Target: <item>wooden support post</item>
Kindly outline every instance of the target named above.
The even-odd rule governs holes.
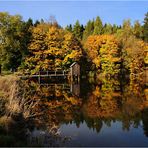
[[[41,80],[40,74],[40,72],[39,70],[39,75],[38,79],[39,85]]]
[[[73,82],[73,78],[72,69],[71,67],[70,70],[71,82]]]
[[[71,75],[71,82],[73,82],[74,78],[73,79],[73,75]]]

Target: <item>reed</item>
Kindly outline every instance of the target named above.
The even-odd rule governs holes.
[[[25,98],[23,93],[21,93],[21,88],[19,88],[19,83],[20,83],[19,79],[15,76],[13,75],[9,75],[11,76],[4,76],[0,77],[0,86],[1,98],[1,102],[5,102],[5,112],[6,116],[16,116],[22,114],[23,118],[25,119],[36,116],[35,115],[35,113],[33,113],[33,109],[38,103],[38,101],[35,102],[31,100],[28,100]]]
[[[58,129],[58,126],[52,126],[48,129],[45,131],[36,130],[34,131],[30,131],[27,124],[33,124],[36,116],[39,116],[39,113],[36,113],[35,110],[36,105],[38,105],[40,100],[38,99],[34,99],[34,96],[30,97],[32,98],[31,100],[29,96],[28,99],[25,94],[25,89],[20,86],[22,86],[22,82],[15,76],[2,76],[4,77],[0,77],[0,90],[1,94],[0,101],[3,102],[3,106],[4,110],[3,115],[0,116],[0,129],[1,133],[3,130],[3,134],[2,137],[6,133],[7,133],[9,137],[3,137],[4,141],[0,140],[0,143],[4,144],[3,145],[3,146],[7,146],[8,144],[16,146],[18,145],[14,144],[10,144],[16,140],[11,137],[17,134],[20,138],[23,134],[24,136],[24,141],[28,141],[24,144],[27,144],[27,146],[61,146],[63,142],[64,144],[65,138],[66,137],[62,138],[60,135],[60,133]],[[26,138],[27,135],[27,140]]]

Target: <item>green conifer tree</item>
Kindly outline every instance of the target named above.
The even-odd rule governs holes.
[[[93,34],[94,28],[94,19],[93,21],[89,20],[86,25],[85,28],[84,32],[83,33],[83,40],[85,41],[89,36]]]
[[[94,32],[93,33],[94,35],[98,35],[102,34],[103,29],[102,31],[103,27],[103,25],[101,20],[99,16],[97,16],[96,20],[94,22]]]
[[[147,12],[144,19],[143,32],[143,37],[146,42],[148,42],[148,12]]]
[[[81,32],[81,26],[78,20],[77,20],[73,28],[73,33],[80,41],[81,39],[81,35],[82,37]]]

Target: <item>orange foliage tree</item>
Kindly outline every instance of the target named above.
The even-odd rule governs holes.
[[[88,37],[87,41],[85,42],[85,46],[88,57],[90,58],[95,65],[98,70],[101,71],[102,74],[107,75],[113,76],[114,75],[119,73],[120,69],[120,49],[117,41],[113,35],[94,35],[96,36],[92,36]]]
[[[25,62],[26,68],[29,72],[31,70],[32,73],[34,73],[41,70],[54,70],[58,68],[64,68],[64,69],[68,68],[70,64],[75,61],[79,61],[82,55],[82,48],[80,42],[69,32],[64,30],[56,25],[56,26],[51,24],[45,23],[43,23],[38,25],[32,29],[32,39],[30,44],[29,47],[30,55],[32,56],[27,57]]]

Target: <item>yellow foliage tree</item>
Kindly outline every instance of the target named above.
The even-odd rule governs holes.
[[[32,73],[34,73],[41,70],[54,70],[58,68],[68,68],[70,64],[75,61],[79,61],[82,55],[82,48],[80,43],[72,34],[72,33],[65,31],[61,28],[57,26],[46,23],[43,23],[38,25],[32,29],[32,38],[31,42],[29,46],[29,51],[30,49],[31,56],[27,57],[25,63],[28,70],[29,71],[31,70]]]
[[[85,44],[86,51],[88,55],[88,56],[96,66],[97,69],[102,71],[100,72],[104,74],[104,75],[108,75],[112,76],[119,73],[120,69],[120,51],[117,40],[115,38],[113,35],[94,35],[96,36],[92,36],[88,37],[88,38]]]

